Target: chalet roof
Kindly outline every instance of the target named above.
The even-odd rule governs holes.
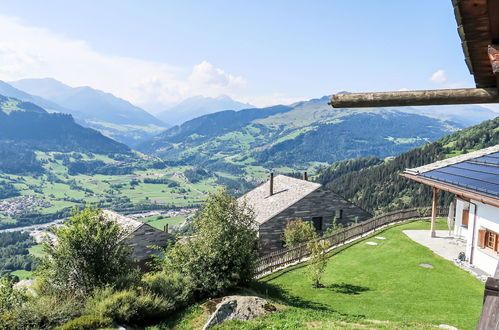
[[[245,201],[249,206],[253,208],[256,213],[256,222],[262,224],[308,195],[322,186],[320,184],[283,175],[278,175],[274,177],[274,194],[270,197],[270,181],[268,181],[256,188],[250,191],[238,199],[240,202]]]
[[[133,249],[132,258],[141,261],[150,259],[154,255],[158,255],[160,252],[154,247],[164,247],[171,241],[175,239],[175,236],[170,233],[167,233],[148,224],[132,219],[110,210],[103,210],[103,214],[110,219],[117,222],[120,227],[124,229],[125,233],[124,237],[121,238],[129,246]]]
[[[488,52],[489,45],[499,44],[499,0],[452,0],[455,16],[458,26],[458,32],[462,42],[462,46],[466,63],[470,72],[474,77],[477,88],[498,88],[498,83],[497,78],[493,71]]]
[[[466,154],[435,162],[434,163],[410,169],[406,169],[402,175],[413,180],[469,198],[482,201],[482,202],[494,205],[499,204],[499,144],[491,147],[483,149]]]
[[[131,234],[141,227],[141,226],[145,225],[145,223],[135,220],[110,210],[103,210],[103,212],[102,212],[107,218],[112,220],[116,222],[125,232],[127,236]]]

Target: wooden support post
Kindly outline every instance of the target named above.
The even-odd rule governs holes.
[[[422,90],[416,91],[380,92],[376,93],[354,93],[336,94],[332,96],[329,104],[336,108],[384,107],[407,106],[444,105],[461,104],[499,103],[499,91],[495,88],[465,88],[463,89]]]
[[[431,221],[431,237],[436,237],[436,231],[435,233],[436,223],[437,214],[438,196],[438,189],[434,187],[433,188],[432,208]]]

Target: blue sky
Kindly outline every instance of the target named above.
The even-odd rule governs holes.
[[[340,91],[370,91],[467,87],[474,87],[473,80],[465,65],[450,0],[429,0],[407,1],[393,0],[303,1],[22,1],[2,1],[0,28],[10,36],[0,42],[5,51],[0,53],[0,79],[9,80],[32,77],[53,77],[71,85],[87,85],[110,92],[150,109],[156,109],[194,95],[216,96],[222,94],[261,106],[318,97]]]

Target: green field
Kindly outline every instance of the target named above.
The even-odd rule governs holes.
[[[38,258],[43,256],[43,249],[41,244],[38,244],[33,246],[28,249],[30,254],[34,256],[34,257],[38,257]]]
[[[11,274],[18,277],[20,279],[18,280],[32,279],[33,277],[33,275],[31,271],[21,270],[17,270],[12,272],[11,273]]]
[[[136,168],[132,173],[120,175],[84,174],[70,175],[67,167],[60,158],[61,155],[68,156],[77,155],[83,160],[100,160],[108,164],[113,164],[117,162],[105,155],[72,153],[66,154],[51,152],[36,152],[37,159],[45,161],[43,166],[47,173],[37,176],[0,174],[0,181],[12,183],[22,196],[30,195],[42,200],[50,202],[53,206],[47,207],[37,207],[29,209],[30,212],[35,212],[39,214],[52,214],[63,209],[75,206],[84,206],[90,204],[98,204],[102,207],[120,210],[121,204],[128,203],[126,207],[141,205],[149,206],[153,208],[167,207],[171,206],[182,207],[201,204],[211,192],[215,191],[218,185],[214,176],[209,176],[198,182],[192,183],[182,174],[192,166],[173,166],[162,169],[149,168],[144,170],[147,158],[135,160],[137,164],[132,163]],[[166,184],[160,184],[144,183],[144,179],[168,179],[170,183],[175,181],[179,186],[170,186]],[[17,222],[13,217],[0,213],[0,225]],[[170,223],[175,225],[182,221],[174,218]],[[157,226],[163,225],[165,221],[156,223]],[[133,211],[142,210],[140,206]]]
[[[304,264],[296,266],[268,276],[253,284],[250,289],[239,290],[239,294],[257,294],[274,302],[282,311],[263,316],[249,322],[229,321],[218,327],[225,329],[298,329],[304,328],[333,329],[400,329],[404,328],[425,329],[442,324],[452,325],[460,329],[475,329],[481,310],[484,284],[450,262],[436,255],[426,248],[410,240],[402,231],[406,229],[429,229],[429,221],[425,221],[396,226],[375,235],[386,237],[386,240],[377,240],[378,246],[365,245],[367,238],[333,254],[329,260],[323,279],[324,288],[317,289],[311,287],[311,283],[306,274],[307,268]],[[207,318],[206,305],[194,305],[169,322],[162,325],[163,328],[174,327],[181,329],[192,329],[203,325]],[[434,266],[432,270],[420,267],[420,263],[428,263]],[[445,228],[445,223],[442,219],[439,223],[440,228]]]
[[[158,216],[154,216],[152,217],[144,218],[139,220],[148,224],[158,229],[163,230],[165,225],[167,224],[170,226],[177,226],[184,222],[186,218],[182,216],[168,217]]]

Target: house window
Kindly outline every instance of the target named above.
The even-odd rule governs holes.
[[[316,231],[321,231],[322,229],[323,218],[321,217],[313,217],[312,220],[314,227]]]
[[[336,211],[335,218],[338,219],[342,219],[343,217],[343,210],[341,209],[337,210]]]
[[[497,233],[491,231],[487,231],[486,236],[486,247],[491,249],[496,250]]]
[[[497,252],[498,250],[498,238],[499,238],[497,233],[489,230],[479,230],[478,237],[478,243],[479,247],[483,248],[487,248]]]

